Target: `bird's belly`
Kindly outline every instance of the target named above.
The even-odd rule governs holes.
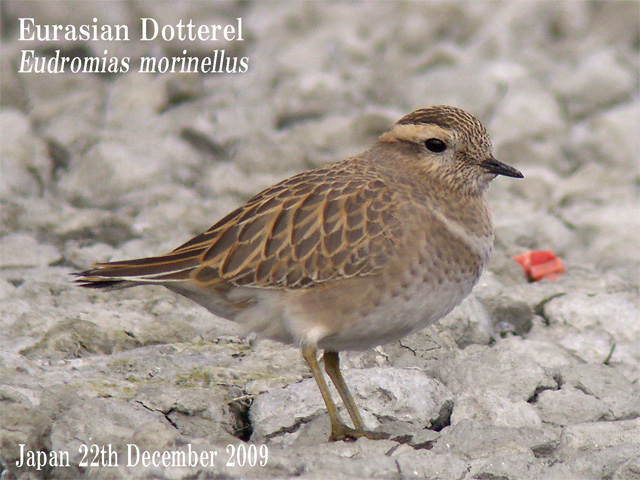
[[[336,351],[347,350],[363,350],[394,341],[434,323],[445,316],[469,294],[477,281],[480,272],[471,274],[464,272],[452,272],[445,278],[434,281],[432,276],[412,275],[410,280],[399,280],[382,294],[376,307],[362,309],[362,315],[356,315],[338,331],[319,340],[317,347]]]
[[[263,337],[290,344],[313,343],[319,348],[337,351],[348,350],[364,350],[396,340],[425,327],[445,316],[469,294],[479,277],[484,259],[472,256],[461,259],[444,256],[418,256],[406,268],[382,276],[362,277],[323,288],[314,288],[309,291],[285,291],[262,289],[240,288],[233,290],[224,298],[213,292],[198,292],[175,290],[201,304],[215,314],[238,322],[247,332],[252,331]]]

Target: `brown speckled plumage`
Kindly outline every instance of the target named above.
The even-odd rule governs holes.
[[[263,191],[201,234],[163,256],[98,264],[78,275],[78,282],[84,287],[113,288],[159,283],[201,304],[217,315],[239,322],[260,335],[288,343],[299,344],[324,397],[331,419],[333,440],[364,435],[377,439],[376,434],[367,431],[340,375],[337,352],[346,349],[364,349],[394,340],[438,320],[452,309],[473,289],[491,250],[493,230],[482,192],[497,174],[521,178],[520,172],[493,159],[488,134],[480,122],[468,113],[453,107],[440,106],[420,109],[402,118],[366,152],[341,162],[296,175]],[[325,348],[325,366],[344,401],[356,428],[352,430],[341,423],[317,365],[316,348]]]

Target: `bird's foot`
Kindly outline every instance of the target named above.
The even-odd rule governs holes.
[[[329,437],[329,441],[343,441],[354,440],[363,437],[373,440],[380,440],[387,439],[391,436],[384,432],[352,428],[345,425],[336,425],[332,427],[332,431]]]

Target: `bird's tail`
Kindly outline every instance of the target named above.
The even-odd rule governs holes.
[[[71,274],[78,278],[74,280],[80,287],[106,289],[120,289],[145,284],[163,284],[186,281],[190,280],[190,274],[200,263],[199,259],[192,254],[187,256],[182,252],[172,252],[166,255],[122,261],[95,264],[88,270]]]

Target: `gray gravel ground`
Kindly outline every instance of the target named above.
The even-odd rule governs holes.
[[[240,478],[640,479],[640,208],[639,83],[640,5],[637,1],[352,3],[165,3],[120,0],[107,2],[2,2],[0,202],[0,479],[125,478],[143,479]],[[373,351],[344,354],[346,374],[369,425],[393,432],[390,440],[327,443],[328,420],[318,392],[296,348],[238,337],[236,326],[163,289],[150,287],[108,293],[82,290],[71,284],[68,274],[94,262],[163,253],[206,228],[257,191],[293,173],[359,153],[405,112],[433,104],[453,104],[476,114],[491,130],[497,158],[524,171],[525,180],[496,179],[487,192],[497,234],[492,262],[471,297],[439,324]],[[247,74],[165,75],[17,74],[22,48],[87,55],[177,55],[183,48],[202,56],[217,48],[250,60]],[[181,18],[209,24],[228,24],[242,17],[245,41],[224,43],[134,42],[121,43],[17,42],[18,17],[34,17],[42,24],[89,24],[94,16],[104,23],[136,25],[140,16],[175,24]],[[529,283],[510,256],[532,249],[550,249],[565,260],[569,272],[558,281]],[[217,452],[213,466],[157,467],[125,464],[128,443],[143,451]],[[21,443],[26,450],[70,453],[71,467],[17,468]],[[79,467],[84,447],[112,448],[119,456],[118,466],[107,465],[112,456],[98,457],[98,466]],[[239,465],[247,452],[255,454],[258,465]]]

